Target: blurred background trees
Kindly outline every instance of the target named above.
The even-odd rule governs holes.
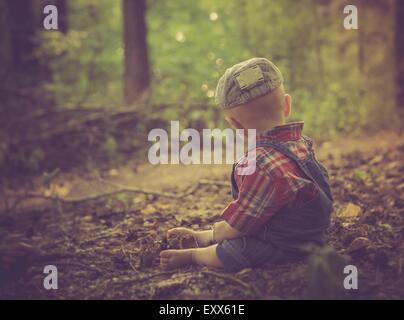
[[[205,127],[225,125],[214,105],[214,92],[217,81],[226,68],[239,61],[254,56],[264,56],[278,64],[285,76],[287,89],[294,96],[294,109],[293,120],[305,119],[307,133],[323,140],[342,134],[360,133],[366,130],[400,127],[401,121],[396,110],[404,110],[403,71],[403,2],[398,0],[355,0],[347,2],[343,0],[304,0],[300,1],[244,0],[225,1],[203,0],[199,1],[117,0],[0,0],[0,81],[2,117],[0,135],[4,137],[0,150],[9,150],[8,137],[20,134],[23,128],[36,126],[31,136],[43,131],[46,125],[38,129],[34,119],[23,123],[21,116],[35,111],[52,110],[118,110],[120,106],[136,105],[145,115],[161,121],[180,120],[183,126]],[[46,31],[42,28],[43,6],[52,3],[59,8],[59,31]],[[344,30],[343,25],[343,7],[348,4],[357,5],[359,10],[359,30]],[[118,137],[103,135],[103,149],[114,150]],[[151,125],[145,121],[137,121],[132,127],[138,134]],[[52,123],[52,117],[46,113],[43,119]]]

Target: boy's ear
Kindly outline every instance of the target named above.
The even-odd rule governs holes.
[[[284,115],[285,117],[289,117],[291,115],[292,111],[292,99],[291,95],[287,94],[285,94],[284,107]]]

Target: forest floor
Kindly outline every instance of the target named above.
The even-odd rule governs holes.
[[[357,266],[359,273],[359,290],[341,291],[342,284],[334,280],[343,277],[342,270],[334,268],[339,260],[331,251],[324,250],[316,253],[310,261],[244,270],[236,274],[198,267],[187,267],[167,272],[160,269],[158,255],[161,250],[178,244],[166,241],[165,234],[168,229],[179,225],[205,229],[218,219],[220,213],[231,199],[228,183],[229,166],[164,166],[136,165],[129,163],[125,166],[101,171],[96,170],[61,173],[50,181],[34,183],[28,193],[44,195],[44,198],[29,198],[26,193],[19,192],[21,202],[0,219],[0,256],[3,260],[0,270],[0,298],[59,299],[246,299],[341,298],[404,299],[404,293],[404,135],[385,133],[372,138],[339,140],[323,144],[318,151],[318,156],[328,168],[335,200],[335,210],[327,237],[330,244],[347,263]],[[54,264],[58,269],[58,290],[44,290],[44,265]],[[133,191],[101,196],[97,196],[124,187]],[[21,248],[20,242],[28,242],[33,248]],[[65,201],[48,201],[56,196],[69,200]],[[8,249],[12,258],[6,260]],[[155,195],[146,190],[159,191]]]

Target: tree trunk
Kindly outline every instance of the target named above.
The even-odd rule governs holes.
[[[396,84],[395,77],[396,71],[394,30],[395,0],[386,0],[382,1],[374,0],[361,0],[359,3],[359,25],[361,52],[362,64],[361,68],[362,76],[363,97],[362,102],[367,111],[363,120],[370,125],[373,124],[383,124],[391,122],[391,115],[396,111]]]
[[[396,91],[397,89],[396,99],[397,107],[399,111],[401,116],[404,116],[404,1],[400,0],[396,0],[396,17],[395,21],[396,25],[395,35],[395,39],[396,53],[395,51],[396,59]]]
[[[145,16],[146,12],[146,0],[123,0],[124,37],[125,55],[124,93],[126,102],[128,105],[143,100],[146,96],[150,82],[149,61],[148,57],[147,36],[147,29]]]
[[[7,5],[4,1],[0,1],[0,44],[1,42],[0,51],[0,88],[4,88],[8,80],[8,78],[12,64],[12,55],[10,39],[9,21],[8,20]]]
[[[6,4],[7,6],[8,19],[12,52],[12,64],[14,72],[20,73],[25,73],[36,68],[39,64],[33,54],[35,47],[34,37],[37,27],[34,10],[34,2],[30,0],[7,0]]]
[[[58,9],[58,18],[59,29],[62,33],[66,34],[68,31],[69,26],[68,21],[69,12],[69,8],[67,0],[57,0],[56,3],[56,5]]]
[[[50,104],[52,101],[40,91],[40,84],[49,79],[50,72],[47,65],[41,63],[40,59],[36,56],[35,52],[39,46],[39,32],[42,31],[43,9],[39,0],[4,0],[0,7],[2,11],[0,15],[1,39],[0,65],[2,66],[0,73],[2,85],[2,102],[10,111],[10,116],[18,116],[18,114],[26,112],[26,108],[32,109],[33,104],[37,104],[43,107]]]

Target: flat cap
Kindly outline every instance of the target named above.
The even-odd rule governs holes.
[[[229,109],[246,103],[259,97],[267,94],[275,90],[283,84],[283,77],[279,69],[270,60],[263,58],[253,58],[239,63],[226,70],[224,74],[220,79],[216,88],[215,99],[216,104],[225,109]]]

